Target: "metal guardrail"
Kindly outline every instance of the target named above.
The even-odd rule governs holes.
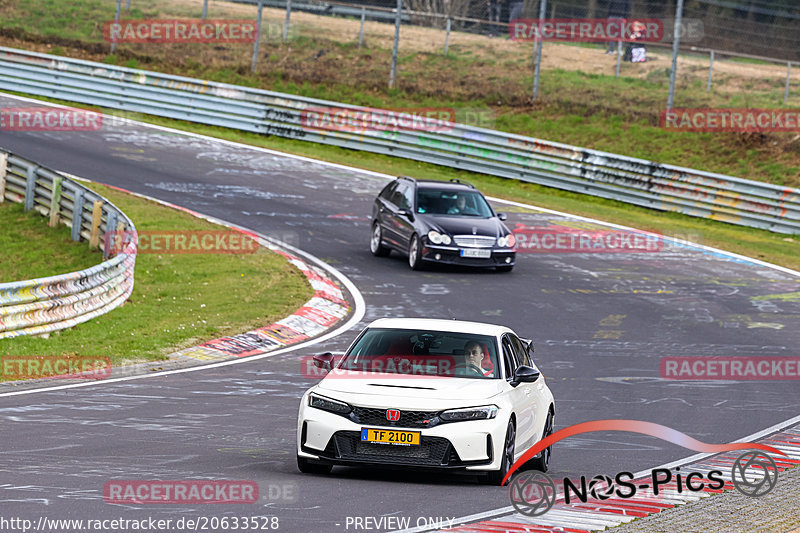
[[[39,335],[74,326],[110,311],[123,303],[133,291],[136,248],[136,238],[131,238],[123,247],[122,252],[98,265],[81,271],[44,278],[0,284],[0,339],[29,335]],[[75,241],[87,240],[91,246],[106,250],[105,237],[119,234],[109,232],[126,231],[126,235],[136,235],[134,224],[126,215],[106,199],[68,177],[13,154],[0,150],[0,202],[9,201],[23,203],[26,211],[34,210],[49,218],[49,225],[64,224],[71,228],[71,238]]]
[[[435,124],[430,131],[368,129],[347,132],[336,128],[322,129],[309,125],[312,114],[327,109],[347,109],[354,113],[381,114],[379,110],[244,87],[0,47],[0,90],[9,90],[111,108],[160,116],[384,154],[502,177],[515,179],[666,211],[670,211],[783,233],[800,233],[800,190],[713,173],[670,165],[461,124]]]

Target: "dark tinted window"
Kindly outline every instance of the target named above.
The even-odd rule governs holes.
[[[526,346],[517,336],[509,335],[515,350],[519,364],[528,366],[532,366],[529,354]]]
[[[400,209],[412,209],[413,188],[408,183],[398,182],[397,186],[392,195],[391,202]]]
[[[412,186],[413,185],[408,185],[403,193],[404,199],[404,204],[408,207],[404,207],[408,209],[413,209],[414,199],[414,192],[416,187]]]
[[[493,216],[493,212],[483,196],[479,192],[472,190],[443,190],[421,188],[417,189],[417,212],[437,215],[468,216],[482,218],[488,218]]]
[[[338,369],[374,373],[385,373],[431,375],[446,377],[464,377],[480,379],[499,378],[497,346],[494,337],[467,333],[434,331],[428,330],[409,330],[374,328],[368,330],[362,335],[337,366]],[[472,349],[476,344],[484,355],[479,364],[483,375],[467,371],[468,358],[466,351]]]
[[[397,184],[397,182],[392,182],[384,188],[381,192],[379,196],[385,200],[390,201]]]
[[[502,345],[503,343],[503,353],[505,365],[506,373],[506,379],[511,379],[517,366],[516,357],[514,353],[514,349],[508,337],[504,335]]]

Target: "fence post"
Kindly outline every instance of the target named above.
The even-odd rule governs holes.
[[[364,6],[362,6],[361,21],[358,45],[359,49],[361,49],[363,41],[364,30],[365,20],[365,15],[366,11]]]
[[[449,41],[451,26],[451,21],[450,17],[448,17],[446,23],[446,37],[444,55],[447,56],[448,54],[449,45]]]
[[[399,35],[401,23],[402,0],[397,0],[397,4],[395,22],[395,32],[392,56],[389,85],[389,89],[394,88],[396,75],[397,56],[399,44]]]
[[[203,8],[201,18],[203,20],[205,20],[207,16],[208,4],[208,0],[204,0],[203,4]]]
[[[84,190],[79,187],[76,191],[74,198],[72,213],[71,240],[75,241],[80,241],[83,221]]]
[[[6,183],[7,165],[8,153],[0,153],[0,203],[3,203],[5,200],[5,189]]]
[[[93,203],[92,221],[89,244],[90,248],[97,248],[99,245],[100,227],[102,220],[102,211],[103,201],[98,200]]]
[[[255,74],[256,70],[258,52],[261,30],[262,14],[263,4],[262,0],[258,0],[258,10],[257,19],[256,36],[254,44],[252,60],[251,65],[251,72]]]
[[[677,62],[680,40],[680,31],[682,22],[683,0],[677,0],[675,23],[673,35],[673,49],[672,66],[670,74],[669,91],[668,95],[667,110],[673,108],[675,84],[677,67]]]
[[[62,193],[62,178],[59,176],[54,179],[49,215],[50,217],[48,226],[53,227],[57,225],[59,221],[60,211],[60,204]]]
[[[117,0],[116,5],[115,24],[118,24],[120,19],[121,1],[122,0]],[[115,52],[116,48],[116,38],[112,38],[111,49],[111,53],[113,54]]]
[[[283,33],[283,37],[282,42],[286,42],[288,38],[290,24],[291,6],[291,0],[287,0],[286,13],[285,21],[284,26]]]
[[[620,73],[622,53],[622,49],[621,40],[618,40],[617,43],[616,66],[615,77],[619,78]]]
[[[539,37],[536,42],[536,60],[533,85],[533,93],[532,100],[534,101],[537,99],[538,95],[540,72],[541,60],[543,44],[543,40]],[[541,0],[540,3],[539,18],[538,22],[537,35],[540,33],[546,13],[547,0]]]
[[[24,211],[32,210],[35,204],[34,200],[35,194],[35,185],[36,175],[38,168],[34,166],[30,166],[27,170],[26,189],[24,203]]]
[[[787,73],[783,103],[785,104],[787,101],[789,94],[790,81],[791,67],[791,62],[787,62]]]
[[[107,218],[106,229],[103,240],[103,251],[104,259],[108,258],[112,251],[116,253],[118,251],[111,246],[115,239],[115,234],[117,223],[117,214],[115,210],[110,210]]]
[[[711,92],[710,91],[712,80],[713,69],[714,59],[714,50],[711,50],[710,55],[710,61],[708,77],[707,86],[707,92]]]

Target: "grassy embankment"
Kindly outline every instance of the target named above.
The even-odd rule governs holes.
[[[54,333],[48,338],[25,337],[0,340],[0,355],[76,355],[109,356],[114,364],[138,361],[158,361],[170,352],[208,340],[266,325],[291,313],[311,297],[312,291],[305,277],[282,257],[261,248],[254,254],[169,254],[141,253],[137,258],[134,293],[123,306],[74,328]],[[100,251],[90,251],[87,242],[73,243],[66,227],[49,228],[39,214],[23,213],[20,204],[1,204],[0,210],[0,246],[3,251],[0,266],[0,280],[5,281],[36,278],[79,270],[103,262]],[[223,229],[218,226],[176,210],[99,185],[91,186],[131,217],[139,231],[198,231]]]

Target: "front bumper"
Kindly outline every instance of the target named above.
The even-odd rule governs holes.
[[[479,258],[461,257],[461,248],[453,246],[442,246],[429,244],[425,244],[420,255],[424,261],[446,264],[482,267],[505,266],[515,266],[516,251],[508,248],[484,248],[484,250],[491,250],[491,256],[488,258]],[[471,248],[462,248],[467,250]]]
[[[446,423],[430,428],[408,427],[389,427],[378,424],[356,423],[345,417],[303,405],[298,416],[297,452],[300,457],[336,465],[375,465],[391,467],[486,471],[499,470],[502,457],[502,447],[508,420],[494,419]],[[420,446],[407,446],[366,443],[361,441],[361,430],[365,427],[376,427],[421,432]]]

